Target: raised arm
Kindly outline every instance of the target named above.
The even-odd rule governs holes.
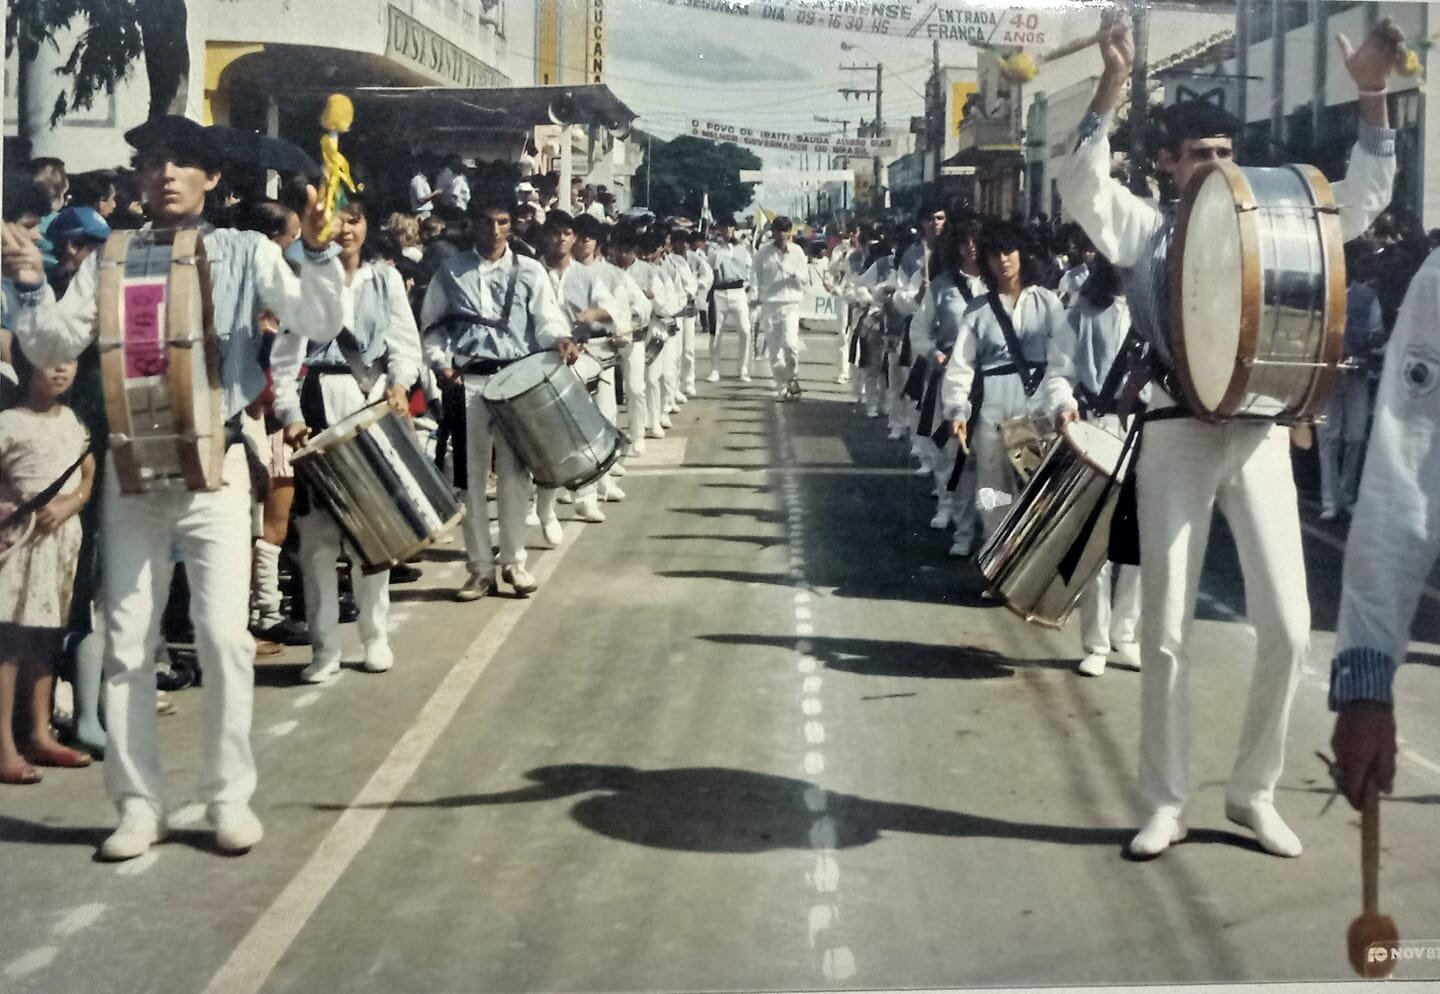
[[[276,315],[282,327],[303,329],[310,340],[325,342],[333,340],[343,326],[342,297],[345,285],[344,272],[338,258],[338,249],[328,246],[320,251],[306,249],[298,277],[294,274],[279,247],[268,239],[262,239],[255,244],[253,255],[257,292],[261,305]]]

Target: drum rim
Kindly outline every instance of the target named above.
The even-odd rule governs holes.
[[[1123,456],[1124,436],[1118,437],[1096,424],[1082,420],[1065,423],[1059,434],[1076,452],[1081,459],[1102,475],[1114,477],[1118,482],[1125,469],[1125,464],[1117,465],[1114,470],[1108,469],[1091,457],[1089,450],[1082,446],[1077,439],[1072,436],[1072,430],[1078,425],[1083,425],[1086,431],[1096,431],[1116,440],[1120,445]],[[1123,462],[1128,463],[1129,455]]]
[[[496,385],[504,382],[502,375],[528,364],[545,366],[552,365],[563,368],[568,368],[560,359],[559,353],[554,348],[528,354],[511,362],[490,376],[481,394],[481,399],[488,402],[504,403],[519,397],[541,385],[536,383],[517,393],[512,393],[501,396],[495,392]],[[547,369],[540,382],[548,382],[551,377],[551,370]]]
[[[1308,182],[1316,205],[1336,210],[1326,210],[1316,215],[1328,272],[1336,275],[1328,280],[1328,322],[1321,348],[1321,367],[1311,383],[1311,389],[1293,417],[1294,421],[1313,421],[1322,414],[1339,375],[1339,365],[1343,360],[1344,334],[1347,306],[1348,275],[1346,271],[1343,245],[1344,241],[1332,184],[1317,167],[1309,164],[1294,164],[1289,167],[1297,172]]]
[[[1169,334],[1174,363],[1175,378],[1187,407],[1203,416],[1225,419],[1234,415],[1247,392],[1250,373],[1240,356],[1256,354],[1259,338],[1258,312],[1262,287],[1259,234],[1254,210],[1240,210],[1241,205],[1254,208],[1254,193],[1242,167],[1232,161],[1221,160],[1203,165],[1190,179],[1182,195],[1176,217],[1175,234],[1167,261],[1169,292]],[[1204,183],[1217,171],[1223,177],[1236,208],[1241,270],[1241,317],[1238,342],[1230,379],[1220,403],[1213,410],[1203,403],[1189,369],[1189,358],[1185,343],[1183,262],[1193,205]]]
[[[396,413],[389,408],[387,400],[383,398],[370,403],[319,432],[291,457],[292,464],[333,448],[334,444],[356,437],[384,419],[387,414]]]

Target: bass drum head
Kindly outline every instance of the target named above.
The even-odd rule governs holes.
[[[522,395],[545,381],[561,363],[557,352],[548,351],[529,356],[512,363],[491,376],[482,394],[483,399],[496,402],[508,400]]]
[[[1224,169],[1215,169],[1205,176],[1191,203],[1184,235],[1184,253],[1181,262],[1181,321],[1171,332],[1178,340],[1174,343],[1199,401],[1208,413],[1219,410],[1234,378],[1241,337],[1243,260],[1240,227],[1235,198]]]
[[[1067,443],[1073,448],[1092,466],[1107,475],[1116,475],[1123,448],[1123,440],[1092,423],[1083,421],[1072,421],[1065,425],[1063,435]]]

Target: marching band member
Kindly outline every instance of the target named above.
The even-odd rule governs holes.
[[[685,307],[686,294],[670,267],[664,262],[667,234],[661,229],[649,229],[639,236],[640,259],[636,264],[635,278],[652,304],[650,338],[664,342],[659,356],[647,363],[643,380],[645,386],[647,422],[645,437],[651,439],[663,438],[665,431],[672,426],[669,414],[676,407],[674,397],[675,380],[668,372],[675,352],[678,329],[677,319]]]
[[[302,220],[303,264],[297,278],[274,243],[258,232],[208,229],[203,220],[206,194],[221,182],[222,152],[202,126],[183,117],[155,118],[125,134],[136,151],[136,168],[154,228],[200,227],[206,231],[215,332],[219,340],[222,405],[229,441],[221,490],[211,492],[157,489],[141,494],[122,494],[112,465],[105,469],[101,510],[106,632],[105,697],[109,739],[105,769],[107,790],[120,812],[119,826],[99,847],[102,860],[137,858],[166,835],[156,721],[156,675],[151,645],[168,592],[172,550],[178,550],[190,582],[190,613],[204,674],[202,734],[204,757],[200,793],[220,851],[245,853],[263,838],[263,826],[249,806],[257,781],[251,742],[255,643],[247,629],[250,573],[251,481],[238,427],[240,414],[266,388],[257,318],[262,309],[275,313],[285,329],[305,328],[319,342],[331,339],[341,329],[343,273],[327,241],[319,237],[325,221],[312,188]],[[95,339],[98,320],[98,254],[83,265],[58,305],[45,282],[38,248],[5,225],[2,270],[19,287],[12,327],[26,355],[39,366],[75,357]]]
[[[572,252],[575,263],[592,268],[613,299],[614,305],[611,311],[614,327],[608,340],[592,341],[589,347],[616,356],[618,362],[628,362],[636,351],[635,338],[646,334],[651,308],[649,300],[630,274],[604,258],[600,247],[611,229],[586,214],[575,219],[576,238]],[[608,368],[603,371],[596,399],[602,414],[613,423],[618,424],[618,408],[614,369]],[[598,481],[598,495],[601,500],[618,502],[625,499],[625,493],[615,480],[623,471],[623,464],[618,463]],[[640,370],[635,380],[631,380],[627,365],[626,382],[643,383],[643,346],[639,348]]]
[[[891,299],[887,315],[889,337],[896,345],[887,392],[890,411],[891,440],[900,441],[908,435],[914,437],[914,408],[905,402],[904,389],[909,375],[900,371],[908,367],[899,361],[905,357],[904,342],[909,334],[909,324],[939,267],[937,256],[939,243],[947,218],[945,207],[934,201],[923,202],[916,215],[921,236],[902,253],[897,265],[895,293]],[[912,454],[919,456],[920,447],[912,441]],[[910,348],[912,363],[914,351],[912,342]]]
[[[705,317],[708,325],[708,310],[707,303],[714,281],[714,270],[705,256],[704,247],[707,239],[700,231],[696,230],[679,235],[687,241],[685,261],[689,263],[696,280],[694,295],[697,314],[693,322],[694,327],[698,329],[701,325],[700,318]],[[696,392],[696,380],[697,362],[694,338],[698,331],[690,336],[688,348],[682,352],[681,367],[681,392],[687,396],[693,396]]]
[[[1058,425],[1081,417],[1119,438],[1126,431],[1118,415],[1095,413],[1107,375],[1125,343],[1130,327],[1129,309],[1120,289],[1120,277],[1114,266],[1091,250],[1087,254],[1087,280],[1077,291],[1076,300],[1067,311],[1066,320],[1052,342],[1043,390],[1048,407],[1059,415]],[[1141,662],[1136,633],[1140,611],[1140,567],[1126,564],[1115,568],[1107,561],[1094,581],[1082,593],[1078,603],[1084,656],[1076,668],[1083,676],[1102,676],[1111,655],[1134,670]]]
[[[1425,580],[1440,554],[1440,388],[1440,334],[1434,317],[1440,312],[1440,252],[1432,252],[1411,282],[1400,309],[1386,355],[1376,399],[1374,425],[1344,557],[1344,576],[1330,685],[1329,707],[1337,713],[1332,742],[1339,786],[1355,808],[1362,807],[1367,779],[1374,777],[1381,792],[1392,791],[1397,749],[1392,678],[1403,659]]]
[[[929,526],[934,529],[956,528],[949,554],[960,559],[971,555],[980,523],[974,501],[976,476],[974,465],[968,459],[954,490],[949,490],[949,479],[961,451],[960,438],[952,433],[943,447],[937,447],[932,437],[941,422],[940,398],[945,372],[952,355],[966,309],[989,292],[980,270],[977,242],[981,228],[980,222],[974,219],[948,224],[940,242],[943,270],[927,291],[911,324],[911,339],[916,361],[926,361],[928,368],[916,436],[920,444],[920,471],[933,477],[938,509]]]
[[[942,380],[941,401],[944,419],[952,423],[952,434],[973,450],[976,476],[976,505],[980,521],[980,540],[991,534],[1020,490],[1019,479],[1001,440],[1000,422],[1039,412],[1040,402],[1036,395],[1043,376],[1050,341],[1064,322],[1064,311],[1056,294],[1025,280],[1027,250],[1022,250],[1023,235],[1010,224],[991,222],[982,229],[979,247],[989,293],[972,301],[961,318],[955,345]],[[979,412],[972,411],[971,389],[977,375],[984,378]],[[967,423],[974,414],[974,438],[969,437]]]
[[[630,440],[629,453],[639,456],[644,455],[644,441],[649,422],[646,352],[646,343],[652,328],[653,294],[647,293],[645,286],[649,279],[649,267],[638,259],[637,237],[625,227],[613,229],[607,248],[608,260],[627,278],[632,294],[638,294],[638,307],[645,315],[634,324],[630,344],[622,349],[622,359],[625,363],[626,400]]]
[[[539,586],[526,568],[525,519],[531,484],[528,473],[502,434],[492,429],[492,418],[481,397],[487,382],[497,371],[536,351],[556,349],[564,361],[573,363],[579,352],[543,264],[509,250],[508,240],[513,219],[511,198],[501,190],[471,199],[469,212],[474,248],[444,262],[427,290],[421,310],[424,358],[443,388],[460,382],[464,387],[468,487],[466,491],[467,514],[463,524],[469,576],[454,598],[471,602],[497,590],[496,571],[523,598]],[[491,549],[489,502],[484,492],[493,449],[498,484],[499,558]]]
[[[714,383],[721,379],[720,366],[726,330],[733,328],[739,338],[739,381],[748,384],[752,341],[751,320],[747,295],[747,286],[753,262],[749,248],[736,239],[734,217],[724,216],[718,222],[718,238],[710,242],[708,260],[713,273],[714,311],[710,349],[710,370],[706,381]]]
[[[577,240],[576,222],[567,212],[556,210],[548,214],[541,233],[542,260],[561,309],[573,332],[574,340],[583,344],[593,337],[598,341],[607,336],[615,304],[612,296],[595,269],[574,262],[572,250]],[[557,546],[564,536],[555,510],[558,492],[555,488],[540,487],[537,494],[536,507],[545,539],[553,546]],[[598,480],[579,489],[576,494],[574,512],[577,519],[589,523],[603,523],[606,519],[598,504]],[[595,221],[594,215],[586,214],[590,221]],[[593,253],[593,237],[589,242]]]
[[[873,239],[873,230],[866,226],[858,226],[851,230],[848,239],[836,245],[831,256],[831,277],[838,289],[838,318],[840,325],[839,372],[835,381],[840,384],[852,383],[853,400],[859,405],[863,400],[865,384],[863,376],[859,374],[858,307],[851,306],[859,303],[850,285],[863,274],[868,265],[870,243]],[[852,381],[851,368],[857,366],[857,371]],[[869,297],[866,293],[865,298],[867,306]]]
[[[765,338],[767,351],[777,389],[777,399],[783,401],[799,398],[802,392],[798,377],[798,353],[801,347],[799,333],[799,308],[809,276],[804,253],[793,241],[794,233],[791,220],[784,216],[775,218],[771,225],[772,240],[759,248],[752,261],[751,291],[758,303],[758,325]]]
[[[1346,246],[1346,273],[1350,281],[1346,291],[1346,316],[1343,351],[1344,359],[1356,364],[1359,368],[1343,368],[1336,376],[1323,420],[1316,427],[1320,467],[1322,503],[1321,521],[1333,521],[1350,514],[1357,499],[1366,440],[1370,424],[1371,389],[1370,358],[1385,340],[1381,306],[1375,292],[1359,278],[1357,254],[1353,242]]]
[[[882,233],[867,230],[862,232],[860,240],[865,249],[865,256],[850,255],[850,265],[860,270],[845,281],[844,288],[852,309],[859,309],[860,317],[852,322],[852,340],[858,339],[853,345],[851,355],[859,369],[858,383],[855,389],[857,402],[864,404],[867,418],[879,418],[884,397],[884,304],[894,292],[895,259],[889,241]]]
[[[366,193],[358,191],[336,215],[334,238],[347,282],[342,302],[345,328],[333,341],[306,342],[303,327],[278,339],[271,357],[277,415],[286,426],[284,440],[295,448],[333,424],[384,398],[398,412],[408,412],[408,388],[420,376],[420,339],[402,277],[391,264],[364,260],[370,202]],[[337,522],[311,497],[308,509],[296,517],[308,628],[311,634],[312,660],[300,674],[305,683],[325,683],[341,670],[337,563],[343,537]],[[367,673],[387,672],[394,663],[388,637],[389,571],[364,575],[352,554],[352,578]]]
[[[1299,856],[1303,846],[1274,808],[1274,789],[1283,768],[1285,733],[1299,671],[1308,649],[1310,616],[1287,428],[1255,420],[1215,424],[1191,418],[1163,391],[1156,388],[1138,458],[1137,489],[1140,552],[1145,571],[1141,618],[1142,692],[1140,784],[1144,824],[1129,846],[1133,854],[1151,858],[1185,836],[1182,814],[1190,795],[1186,648],[1214,505],[1224,510],[1240,551],[1247,603],[1257,635],[1257,659],[1235,764],[1225,791],[1226,817],[1253,830],[1264,850],[1280,856]],[[1105,68],[1058,187],[1067,208],[1102,254],[1129,272],[1132,318],[1147,341],[1169,337],[1163,285],[1152,265],[1167,253],[1174,214],[1138,198],[1110,176],[1109,118],[1129,80],[1134,44],[1116,16],[1107,13],[1101,23],[1112,30],[1099,42]],[[1395,169],[1394,132],[1388,129],[1384,89],[1397,60],[1400,32],[1387,20],[1380,23],[1357,52],[1341,38],[1346,67],[1359,89],[1360,128],[1345,180],[1334,188],[1345,239],[1359,235],[1389,201]],[[1159,167],[1179,191],[1202,164],[1231,157],[1237,122],[1222,111],[1194,101],[1166,113],[1167,136],[1159,154]],[[1238,287],[1225,286],[1215,292],[1236,294]]]
[[[669,389],[670,400],[663,410],[665,415],[677,413],[680,405],[689,399],[684,387],[684,373],[685,357],[688,352],[693,377],[695,328],[697,319],[696,295],[698,290],[698,279],[686,256],[688,249],[687,233],[682,229],[676,228],[668,232],[662,263],[671,281],[678,287],[683,304],[676,318],[677,331],[673,345],[663,357],[667,363],[664,373],[666,383]],[[662,422],[662,427],[667,429],[671,427],[666,417]]]

